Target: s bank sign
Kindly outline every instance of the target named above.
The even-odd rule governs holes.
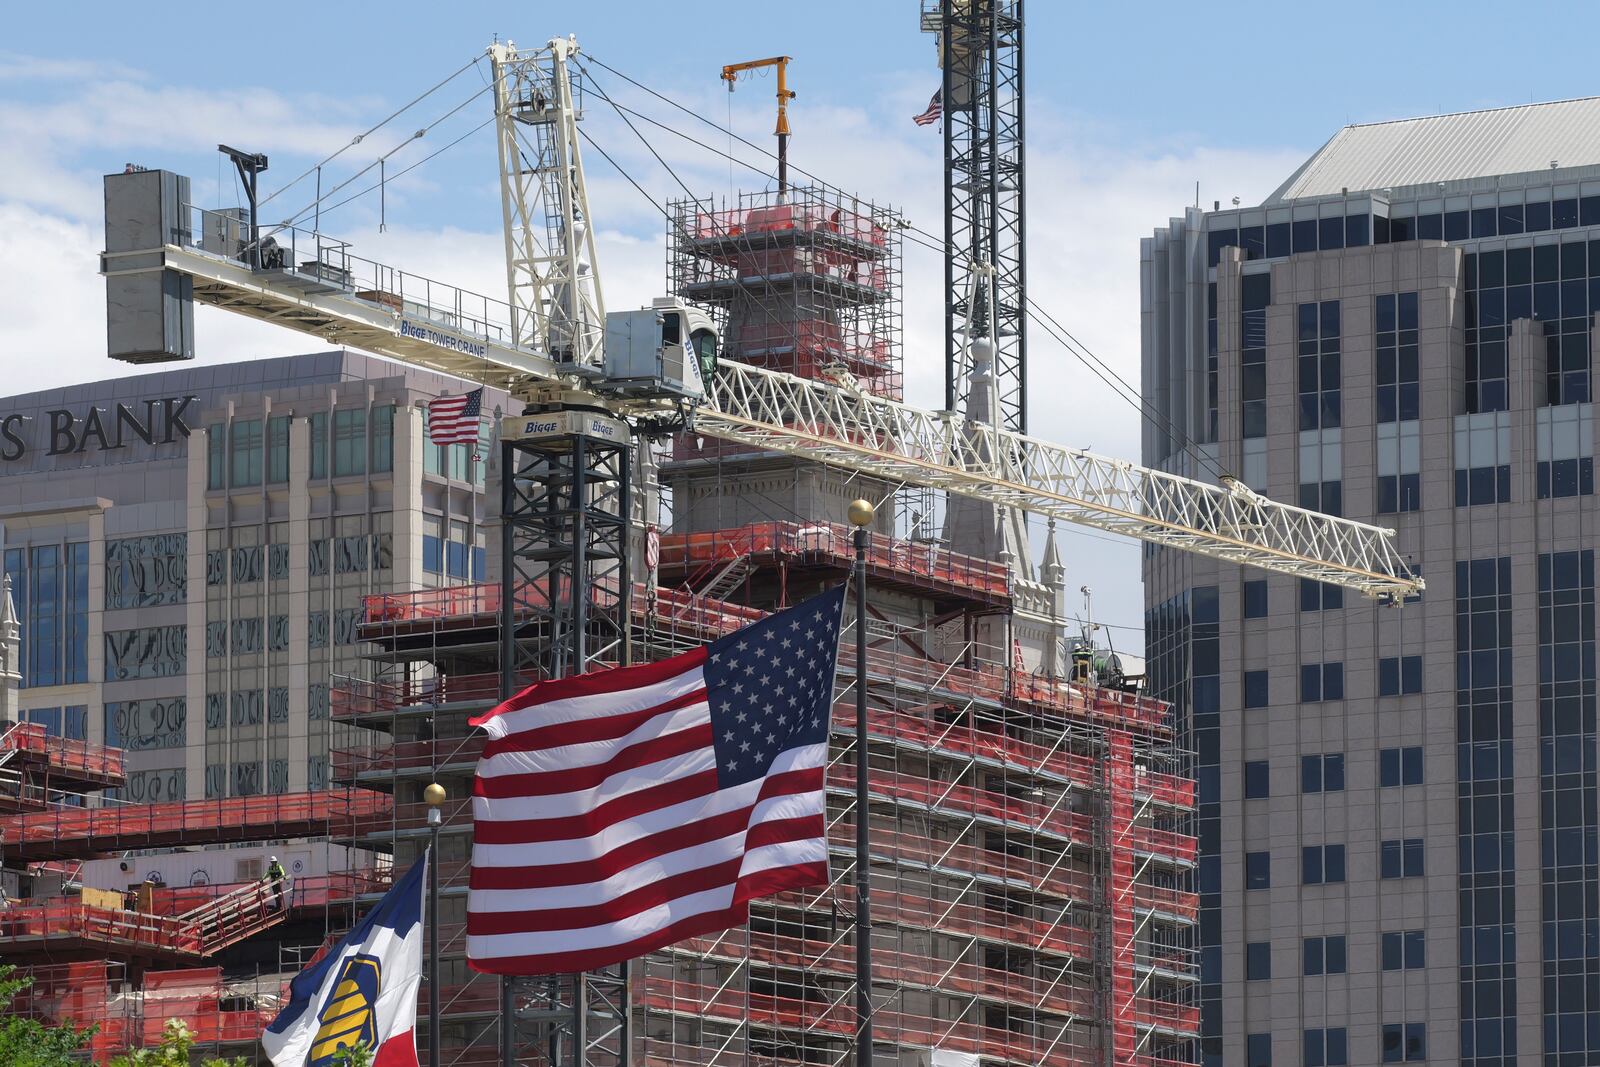
[[[135,439],[151,445],[171,443],[180,437],[189,438],[192,429],[184,420],[190,408],[199,398],[194,395],[138,401],[131,404],[117,403],[113,409],[94,407],[85,412],[62,409],[45,410],[42,420],[16,412],[0,418],[0,461],[16,462],[42,446],[48,455],[81,454],[90,450],[107,451],[129,447]]]

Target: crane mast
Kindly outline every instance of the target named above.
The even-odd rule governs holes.
[[[577,128],[580,115],[574,103],[568,62],[579,51],[575,38],[552,38],[543,49],[518,50],[512,42],[496,43],[487,49],[492,65],[510,322],[510,340],[520,347],[544,352],[558,362],[587,368],[601,365],[605,316]]]

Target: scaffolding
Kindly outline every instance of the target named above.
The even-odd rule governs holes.
[[[1167,707],[1134,692],[1094,688],[963,655],[930,657],[917,641],[879,635],[868,649],[869,754],[876,1060],[929,1067],[956,1053],[990,1063],[1051,1067],[1110,1062],[1158,1067],[1191,1062],[1197,1033],[1194,869],[1197,843],[1184,831],[1195,801],[1187,756],[1176,747]],[[336,680],[334,716],[373,731],[363,745],[333,754],[336,782],[394,794],[390,825],[358,843],[393,851],[399,869],[427,842],[425,784],[439,780],[449,792],[441,835],[442,1064],[458,1067],[497,1063],[498,982],[465,967],[464,933],[472,774],[483,742],[466,721],[497,701],[500,587],[482,586],[371,597],[360,632],[379,667],[376,681]],[[631,1062],[658,1067],[850,1064],[854,1031],[854,826],[854,675],[840,674],[827,779],[831,883],[753,903],[746,927],[677,944],[633,964]],[[661,658],[734,630],[843,577],[846,539],[824,523],[809,529],[781,523],[661,538],[662,579],[699,575],[702,582],[740,559],[742,576],[713,597],[684,588],[632,589],[625,622],[636,661]],[[869,547],[873,588],[978,612],[1010,609],[1002,567],[876,534]],[[569,1064],[572,1050],[519,1047],[519,1063]]]
[[[777,192],[741,192],[736,205],[718,210],[710,200],[685,199],[669,203],[668,279],[671,291],[710,310],[719,327],[725,355],[739,361],[808,378],[852,380],[873,394],[897,400],[903,397],[901,350],[901,219],[893,210],[829,187],[814,185]]]

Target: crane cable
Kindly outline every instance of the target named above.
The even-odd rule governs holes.
[[[479,65],[482,56],[474,56],[469,62],[368,129],[356,135],[347,143],[262,199],[260,205],[265,205],[350,149],[363,142],[366,138],[470,69]]]
[[[449,119],[489,91],[489,86],[476,89],[472,94],[445,113],[398,142],[394,147],[324,193],[320,194],[318,198],[274,225],[272,233],[293,226],[306,215],[319,207],[322,201],[336,194],[375,168],[385,165],[388,160],[413,142],[421,139],[434,128]],[[357,195],[362,195],[380,186],[375,185]]]
[[[1181,442],[1184,449],[1220,479],[1224,470],[1203,448],[1170,419],[1153,407],[1136,388],[1069,331],[1032,298],[1028,297],[1023,313],[1134,409],[1147,422]],[[594,81],[592,72],[584,70],[596,91],[621,114],[625,112],[714,154],[735,162],[764,177],[775,180],[775,176],[746,160],[739,159],[660,121],[613,101]],[[590,54],[587,59],[641,90],[769,158],[776,158],[771,151],[725,128],[617,70]],[[943,239],[907,222],[903,229],[912,244],[943,255],[946,251]],[[832,184],[791,162],[791,169],[825,187],[833,188]],[[681,186],[683,181],[672,174]]]

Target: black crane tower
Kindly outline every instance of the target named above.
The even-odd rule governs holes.
[[[1025,246],[1023,0],[923,0],[922,28],[937,34],[943,79],[941,94],[944,140],[946,409],[964,411],[970,370],[964,336],[970,312],[973,338],[985,338],[993,344],[997,402],[994,420],[1002,428],[1026,433]],[[986,284],[974,285],[974,276],[988,263],[994,267],[994,308]]]

